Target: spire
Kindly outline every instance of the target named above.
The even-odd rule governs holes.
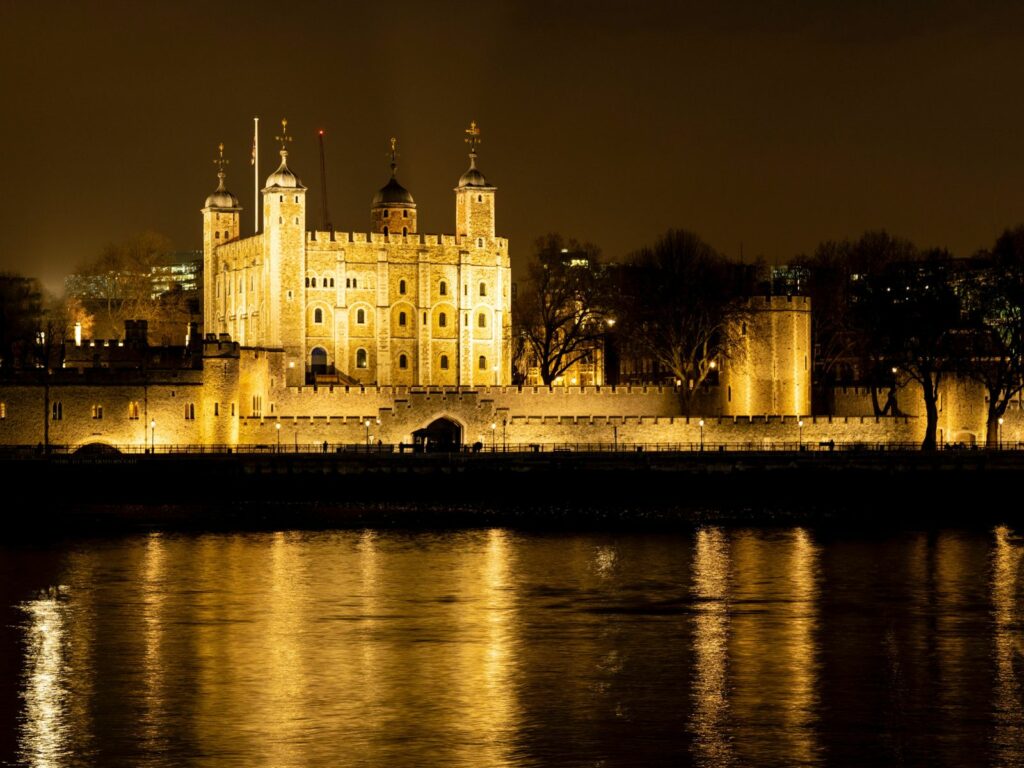
[[[218,157],[213,160],[213,163],[218,167],[218,171],[217,175],[218,179],[218,183],[217,192],[225,191],[224,180],[225,182],[226,175],[224,167],[229,164],[229,160],[224,158],[224,145],[222,141],[218,146]]]
[[[390,137],[390,159],[391,177],[396,178],[397,160],[398,155],[397,150],[397,139],[394,137]]]
[[[292,137],[287,134],[287,124],[288,122],[286,118],[282,118],[281,123],[282,127],[282,131],[280,136],[275,137],[277,141],[281,141],[281,147],[280,154],[283,162],[286,159],[288,154],[286,145],[292,141]]]
[[[471,146],[469,156],[471,163],[470,168],[475,170],[477,154],[476,149],[481,142],[480,136],[481,132],[474,119],[470,124],[469,128],[464,131],[467,135],[464,141]]]

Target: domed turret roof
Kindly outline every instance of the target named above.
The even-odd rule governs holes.
[[[396,176],[398,154],[397,149],[397,139],[393,136],[390,140],[391,172],[391,177],[387,184],[376,193],[371,204],[374,208],[393,205],[415,207],[415,203],[411,193],[398,182]]]
[[[217,189],[211,194],[206,199],[204,208],[239,208],[239,203],[238,198],[224,187],[224,173],[218,173],[219,183]]]
[[[415,205],[414,199],[410,192],[400,184],[393,175],[388,183],[375,194],[372,204],[374,207],[392,205]]]
[[[287,166],[287,151],[281,150],[281,165],[267,178],[266,187],[296,188],[304,188],[301,182],[298,178]]]
[[[475,157],[470,167],[459,179],[458,187],[462,188],[467,187],[489,187],[490,185],[482,173],[475,166]]]
[[[459,180],[458,188],[475,187],[491,187],[482,173],[476,166],[477,152],[477,146],[481,143],[480,136],[480,130],[474,119],[465,133],[467,134],[465,141],[470,147],[470,166],[462,175]]]
[[[204,207],[207,208],[235,209],[239,208],[239,203],[238,198],[225,188],[225,180],[226,176],[224,168],[228,163],[228,160],[224,158],[224,146],[222,142],[218,146],[219,155],[213,162],[218,166],[218,185],[215,191],[210,195],[206,199]]]

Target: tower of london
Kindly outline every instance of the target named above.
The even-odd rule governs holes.
[[[477,166],[479,130],[474,122],[468,130],[469,166],[454,186],[455,222],[454,234],[420,234],[414,197],[398,180],[395,146],[392,139],[391,177],[372,199],[369,232],[344,233],[306,229],[306,188],[289,166],[287,122],[283,122],[279,167],[267,178],[262,193],[263,232],[240,238],[241,208],[236,197],[225,188],[223,167],[219,173],[219,185],[203,206],[205,333],[226,334],[243,347],[272,350],[282,355],[285,384],[402,385],[474,386],[508,384],[512,372],[509,350],[511,285],[508,240],[495,236],[496,189]]]

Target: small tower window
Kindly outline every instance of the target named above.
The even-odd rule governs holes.
[[[385,209],[383,212],[383,216],[384,218],[388,218],[389,216],[389,211]]]
[[[404,354],[399,355],[399,369],[408,369],[408,357]]]
[[[131,401],[128,406],[128,420],[139,420],[139,403],[136,401]]]
[[[438,326],[444,328],[447,324],[447,320],[446,313],[440,312],[438,318]]]
[[[449,366],[449,359],[447,355],[441,355],[440,360],[440,368],[443,370],[448,370]]]
[[[220,233],[219,231],[215,231],[215,239],[219,239],[220,237]]]
[[[362,348],[357,349],[356,356],[356,367],[360,369],[366,369],[368,365],[368,358],[367,351]]]
[[[184,407],[184,418],[187,420],[195,420],[195,408],[194,403],[187,403]]]
[[[51,404],[51,420],[56,421],[62,420],[62,416],[63,410],[61,401],[56,401]]]
[[[483,238],[478,238],[477,241],[477,247],[479,248],[483,248]]]
[[[478,368],[481,370],[486,370],[487,364],[486,357],[482,355],[478,357]]]
[[[335,278],[331,277],[330,280],[330,287],[335,287]]]
[[[403,279],[399,281],[399,294],[403,295],[406,294],[406,281]]]
[[[95,403],[92,407],[92,418],[98,420],[103,419],[103,406]]]
[[[365,324],[366,321],[365,310],[361,308],[357,310],[356,319],[357,324]]]
[[[383,233],[385,236],[389,236],[389,228],[388,226],[384,226],[383,229]]]
[[[297,195],[294,196],[294,201],[296,204],[299,203],[299,196]]]
[[[317,279],[314,277],[310,279],[310,283],[311,287],[316,288],[317,286]]]
[[[314,324],[323,324],[323,310],[320,308],[316,308],[314,311]]]
[[[478,317],[478,328],[486,328],[487,323],[486,320],[486,316],[484,313],[480,313]]]
[[[305,287],[310,287],[310,279],[311,278],[307,277],[305,279]]]
[[[407,209],[403,209],[403,218],[408,218],[408,211]]]
[[[357,288],[357,280],[354,276],[352,279],[352,287],[353,289]]]
[[[478,194],[478,202],[481,203],[482,203],[482,194]]]
[[[405,312],[399,312],[398,321],[399,326],[405,327],[407,324],[407,316]]]
[[[279,202],[283,203],[283,199],[284,199],[283,195],[280,195],[279,198]]]
[[[228,231],[224,231],[224,238],[227,239],[230,237],[229,233]]]
[[[743,321],[741,328],[741,334],[746,336],[747,332],[747,323]]]
[[[439,284],[439,295],[443,296],[447,295],[447,283],[442,280]]]
[[[479,285],[479,295],[484,298],[487,294],[486,284],[482,281]]]
[[[403,227],[402,231],[402,235],[405,236],[409,235],[408,234],[408,230],[407,227]]]

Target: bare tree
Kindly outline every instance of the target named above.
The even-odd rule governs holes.
[[[603,321],[606,310],[605,282],[598,264],[599,250],[591,244],[580,244],[573,240],[565,242],[559,234],[550,234],[536,240],[534,258],[529,268],[529,277],[522,289],[517,292],[513,307],[514,337],[522,339],[537,364],[543,382],[548,386],[575,364],[593,353],[595,346],[601,342],[605,329]]]
[[[651,358],[673,374],[681,383],[681,401],[685,413],[690,414],[695,395],[714,369],[716,361],[731,356],[736,340],[736,329],[748,310],[740,300],[741,270],[693,233],[685,230],[670,230],[652,246],[633,253],[621,273],[622,279],[617,311],[619,336],[634,350]]]

